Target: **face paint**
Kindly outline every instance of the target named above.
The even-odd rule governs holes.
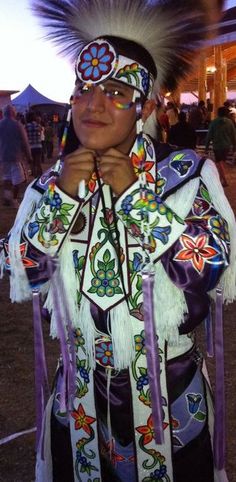
[[[127,94],[123,87],[119,85],[121,83],[117,83],[117,87],[115,86],[107,86],[103,84],[99,84],[98,86],[102,91],[105,97],[108,98],[117,109],[126,110],[131,108],[135,104],[135,100],[128,101],[129,93]],[[95,86],[90,83],[84,83],[79,86],[75,91],[73,95],[73,103],[82,102],[86,100],[88,103],[89,99],[89,95],[93,95],[94,90]]]

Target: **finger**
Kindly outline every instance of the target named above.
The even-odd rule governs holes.
[[[125,155],[122,152],[115,148],[112,147],[108,149],[103,153],[104,156],[109,155],[113,157],[122,157]]]

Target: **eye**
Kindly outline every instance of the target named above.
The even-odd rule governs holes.
[[[105,92],[108,97],[124,97],[124,93],[120,90],[116,88],[107,88],[106,87]]]
[[[75,97],[79,97],[91,91],[92,86],[90,86],[86,84],[82,84],[78,86],[74,94]]]
[[[91,91],[92,88],[93,87],[86,84],[84,86],[83,84],[80,88],[80,92],[82,93],[86,93]]]

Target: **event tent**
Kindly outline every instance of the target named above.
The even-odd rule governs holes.
[[[64,114],[67,104],[58,102],[48,98],[39,92],[30,84],[11,102],[16,108],[18,112],[24,112],[30,110],[28,109],[36,110],[41,112],[52,113],[58,112],[60,116]]]

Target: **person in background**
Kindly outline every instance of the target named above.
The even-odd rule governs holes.
[[[205,149],[207,154],[210,144],[212,143],[215,160],[218,171],[220,176],[221,182],[223,187],[227,187],[228,184],[225,173],[224,164],[231,150],[235,153],[236,149],[236,131],[234,126],[232,120],[228,118],[229,111],[226,106],[219,107],[217,112],[217,116],[210,124],[206,139]]]
[[[207,111],[206,120],[205,118],[206,127],[209,126],[210,121],[211,123],[213,110],[213,105],[210,99],[211,98],[207,98],[207,103],[206,107]]]
[[[170,127],[169,138],[168,140],[170,144],[176,145],[176,146],[185,148],[194,149],[196,148],[196,135],[195,131],[192,127],[187,121],[186,119],[187,117],[185,112],[181,111],[178,116],[178,123]]]
[[[236,108],[234,107],[229,107],[229,111],[228,115],[229,119],[231,119],[235,128],[236,128]]]
[[[18,198],[20,189],[26,182],[28,178],[28,172],[29,168],[28,164],[31,164],[31,152],[26,133],[21,123],[16,120],[16,109],[10,104],[4,108],[4,117],[0,122],[0,159],[2,166],[3,192],[3,202],[4,206],[12,206],[15,208],[19,208],[19,202]]]
[[[144,132],[150,135],[151,137],[159,142],[164,142],[164,132],[158,118],[158,108],[156,103],[154,99],[153,99],[149,101],[151,102],[145,104],[143,108],[142,115],[142,119],[144,123],[143,129],[143,133]]]
[[[162,129],[162,134],[163,140],[164,142],[168,142],[169,131],[170,127],[169,120],[168,116],[166,112],[166,107],[157,96],[157,119]]]
[[[74,52],[76,78],[73,93],[70,128],[72,124],[77,144],[68,145],[59,163],[29,186],[14,226],[4,244],[3,264],[12,267],[11,290],[13,300],[29,299],[32,289],[38,332],[40,317],[39,292],[44,303],[44,313],[51,322],[51,335],[60,337],[62,352],[52,393],[47,405],[37,452],[36,482],[209,482],[226,480],[223,457],[217,455],[220,445],[216,443],[215,469],[210,431],[212,411],[203,359],[195,340],[195,329],[209,314],[211,292],[225,285],[224,299],[232,301],[235,296],[235,219],[223,191],[214,162],[199,157],[194,151],[181,149],[156,141],[143,132],[143,123],[152,100],[155,79],[164,88],[176,88],[179,81],[190,69],[190,60],[208,36],[213,11],[218,8],[213,0],[200,3],[194,0],[157,2],[130,0],[98,0],[76,1],[34,0],[33,5],[47,31],[68,55]],[[37,376],[44,375],[43,356],[39,354]],[[17,256],[23,242],[27,264]],[[42,379],[36,385],[38,396],[42,399]]]
[[[205,106],[205,102],[202,100],[200,100],[197,106],[195,105],[192,106],[189,112],[189,116],[188,121],[189,123],[195,131],[198,130],[206,130],[206,128],[207,110]],[[205,136],[205,132],[197,132],[197,145],[202,145],[204,142]]]
[[[41,140],[42,148],[41,163],[44,163],[45,161],[46,150],[45,135],[45,128],[46,122],[40,117],[39,116],[36,120],[40,126],[41,128]]]
[[[51,161],[53,156],[54,142],[54,131],[53,126],[51,121],[47,121],[45,127],[45,142],[46,156],[48,161]]]
[[[166,106],[166,113],[168,117],[169,125],[170,127],[178,122],[178,109],[176,105],[173,102],[169,101]]]
[[[35,177],[40,176],[42,173],[41,161],[42,157],[42,150],[41,129],[41,125],[37,121],[37,117],[35,113],[31,111],[31,112],[27,113],[26,119],[26,123],[25,127],[27,134],[31,150],[31,157],[32,161],[31,166],[32,175]]]

